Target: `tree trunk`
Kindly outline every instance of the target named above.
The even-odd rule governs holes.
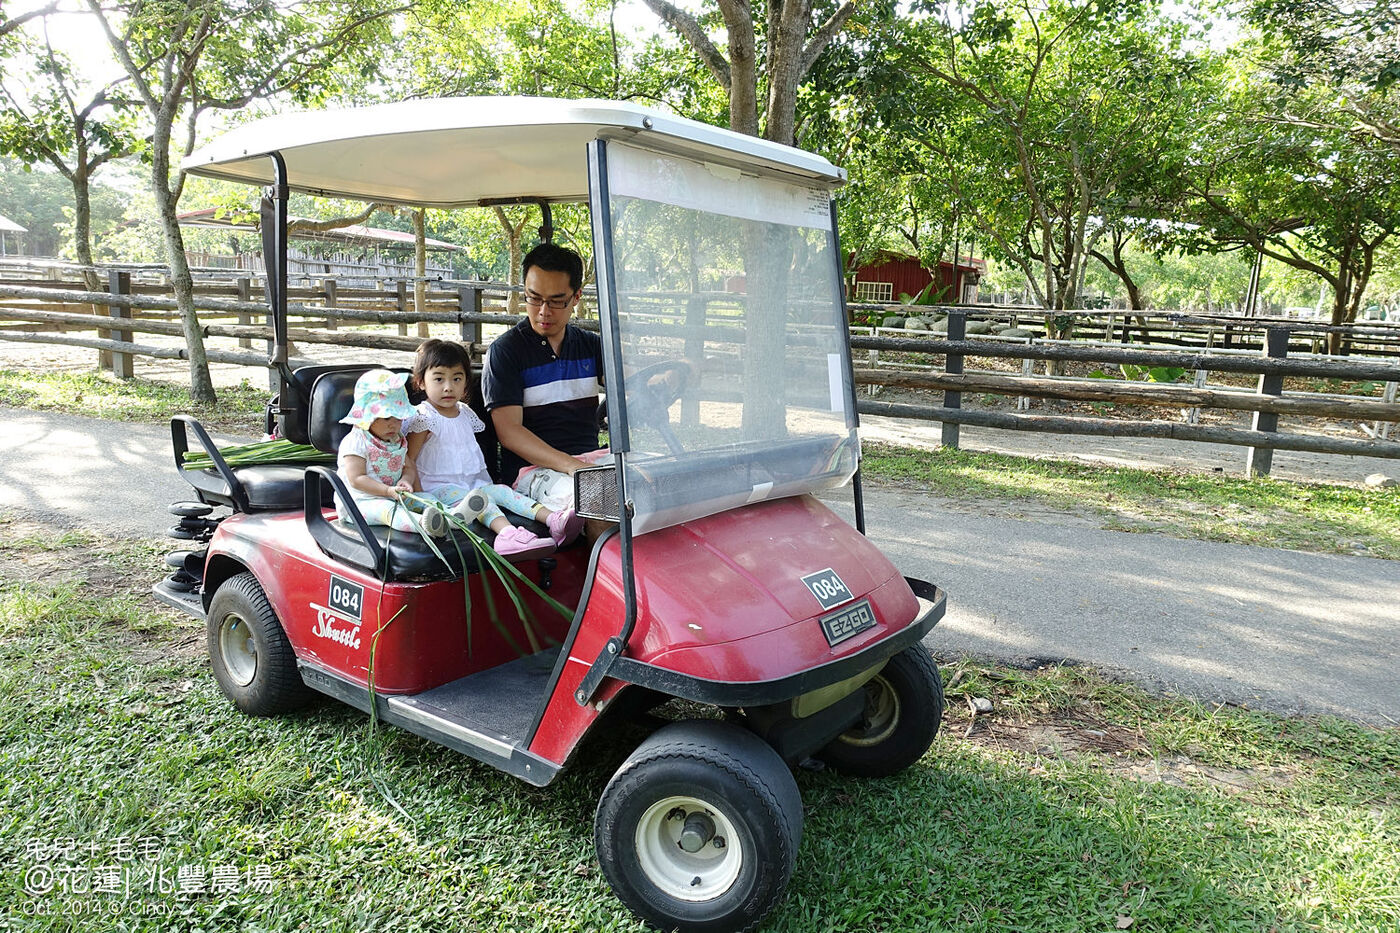
[[[83,267],[82,273],[86,288],[90,291],[100,291],[106,288],[95,271],[91,246],[91,215],[89,175],[87,167],[85,146],[80,145],[75,169],[70,178],[74,194],[74,223],[73,244],[76,261]],[[110,350],[98,350],[97,368],[104,370],[112,368],[113,358]],[[107,310],[104,306],[93,305],[90,310],[94,316],[106,316]]]
[[[810,0],[770,0],[774,8],[769,17],[768,53],[767,62],[768,94],[764,138],[786,145],[793,145],[795,141],[795,116],[797,92],[802,78],[803,46],[809,24],[811,4]]]
[[[777,224],[752,222],[746,225],[744,249],[745,297],[744,403],[742,410],[742,430],[744,438],[750,440],[771,440],[785,435],[786,383],[782,376],[788,316],[784,311],[789,305],[789,277],[793,253],[791,229]]]
[[[414,295],[415,313],[422,315],[426,310],[426,273],[425,210],[421,208],[414,211],[412,215],[414,238],[414,272],[415,276]],[[429,324],[425,321],[419,321],[417,335],[426,339],[429,335]]]
[[[188,352],[190,376],[190,391],[192,402],[201,405],[212,405],[216,400],[200,327],[194,303],[193,284],[176,212],[176,200],[170,186],[169,134],[167,121],[165,133],[156,132],[152,149],[152,189],[162,225],[167,256],[170,267],[172,288],[179,312]]]
[[[87,288],[92,291],[98,291],[104,287],[95,271],[91,268],[94,264],[91,242],[91,212],[89,174],[85,164],[81,161],[83,153],[79,152],[80,160],[72,178],[72,185],[74,192],[74,247],[76,260],[85,267],[83,274]]]
[[[507,240],[509,261],[508,276],[508,284],[515,286],[522,284],[522,270],[523,252],[520,243],[524,227],[524,219],[518,224],[512,224],[504,209],[497,204],[494,210]],[[507,303],[508,314],[520,314],[520,296],[518,292],[510,291]]]
[[[751,7],[746,0],[721,0],[720,5],[724,16],[728,37],[729,63],[731,71],[729,91],[730,105],[730,129],[751,136],[759,136],[759,125],[757,103],[757,61],[755,33]]]

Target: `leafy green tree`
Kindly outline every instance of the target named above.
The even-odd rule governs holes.
[[[71,203],[71,191],[65,179],[52,170],[37,169],[17,160],[0,157],[0,212],[27,230],[23,240],[25,253],[38,256],[57,256],[61,247],[62,235],[60,227],[64,220],[64,208]],[[9,235],[6,242],[13,248],[15,236]]]
[[[57,10],[60,4],[56,1],[12,17],[4,15],[4,11],[0,11],[0,39],[16,31],[28,22],[45,16]]]
[[[1273,93],[1273,119],[1318,128],[1334,128],[1400,148],[1400,98],[1390,91],[1400,80],[1400,3],[1392,0],[1253,0],[1246,5],[1247,17],[1263,38],[1256,60]]]
[[[16,156],[31,164],[43,161],[70,182],[73,194],[72,246],[75,259],[86,268],[93,264],[92,231],[92,177],[103,165],[134,153],[141,144],[132,103],[120,93],[121,80],[88,92],[69,57],[57,51],[52,42],[46,17],[41,39],[26,38],[17,43],[21,56],[32,65],[22,73],[7,70],[0,80],[0,153]],[[96,290],[101,286],[94,271],[88,267],[84,273],[89,289]]]
[[[561,0],[485,1],[468,5],[450,0],[427,0],[416,5],[397,48],[394,86],[410,89],[410,96],[513,95],[677,102],[696,99],[693,63],[653,41],[639,48],[615,27],[615,3],[564,4]],[[429,228],[436,224],[445,238],[459,243],[466,235],[477,274],[494,276],[519,285],[521,260],[541,222],[537,207],[499,204],[482,213],[493,220],[504,249],[497,251],[480,218],[448,219],[442,211],[429,213]],[[592,253],[585,234],[581,239],[571,232],[580,229],[568,206],[554,206],[556,233],[587,257]],[[518,311],[518,296],[511,295],[510,310]]]
[[[285,98],[304,104],[321,99],[346,76],[371,74],[376,64],[375,52],[387,41],[389,18],[408,8],[379,2],[340,2],[333,0],[287,6],[256,0],[138,0],[113,11],[97,0],[86,0],[90,13],[99,20],[116,60],[127,74],[132,94],[144,107],[150,130],[150,184],[163,231],[172,284],[190,356],[191,394],[195,402],[212,403],[214,392],[193,299],[193,285],[176,212],[186,175],[171,158],[193,150],[200,117],[211,111],[239,111],[262,99]]]
[[[1380,249],[1400,231],[1400,148],[1343,128],[1278,119],[1270,90],[1250,82],[1247,74],[1234,93],[1224,100],[1211,132],[1203,135],[1198,157],[1183,168],[1183,179],[1193,203],[1192,211],[1205,225],[1186,238],[1187,247],[1206,251],[1242,246],[1317,276],[1332,289],[1331,324],[1340,326],[1356,320]],[[1332,334],[1329,345],[1333,353],[1341,349],[1341,334]]]
[[[1137,179],[1168,152],[1183,146],[1181,132],[1193,104],[1200,61],[1186,50],[1189,26],[1160,17],[1154,5],[1122,0],[1090,4],[1055,0],[1035,7],[1002,0],[980,0],[969,5],[935,4],[910,26],[891,57],[891,74],[907,76],[900,86],[904,103],[885,117],[924,147],[979,237],[1000,257],[1020,267],[1037,302],[1051,312],[1075,306],[1091,250],[1110,227],[1103,220],[1121,209],[1140,186]]]
[[[856,12],[854,0],[844,0],[837,5],[817,4],[810,0],[773,0],[756,7],[748,0],[715,0],[715,6],[696,16],[665,0],[644,0],[647,6],[690,48],[728,98],[728,124],[732,130],[790,145],[795,144],[797,107],[801,86],[822,53]],[[710,38],[711,27],[722,24],[727,40],[726,55]]]

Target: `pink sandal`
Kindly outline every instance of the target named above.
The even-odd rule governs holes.
[[[520,560],[543,556],[554,551],[557,547],[550,538],[537,537],[523,528],[510,526],[497,534],[494,543],[494,548],[498,554]]]
[[[571,507],[551,513],[546,522],[555,545],[561,547],[577,538],[584,526],[584,518],[576,513]]]

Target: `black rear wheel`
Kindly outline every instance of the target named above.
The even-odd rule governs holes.
[[[940,727],[944,706],[941,678],[936,664],[922,645],[914,645],[891,657],[883,669],[865,685],[865,706],[861,721],[821,750],[817,757],[841,772],[861,777],[881,777],[895,774],[919,760],[931,745]]]
[[[241,573],[220,585],[212,600],[206,618],[208,647],[214,676],[220,687],[240,711],[251,715],[269,716],[293,710],[305,704],[312,694],[300,677],[293,650],[269,601],[252,573]]]

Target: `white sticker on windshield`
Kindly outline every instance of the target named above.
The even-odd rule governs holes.
[[[828,374],[831,412],[845,412],[846,397],[843,374],[844,369],[841,358],[840,353],[831,353],[827,355],[828,361]]]
[[[765,500],[771,492],[774,484],[771,481],[754,485],[750,494],[746,501],[749,503]]]

